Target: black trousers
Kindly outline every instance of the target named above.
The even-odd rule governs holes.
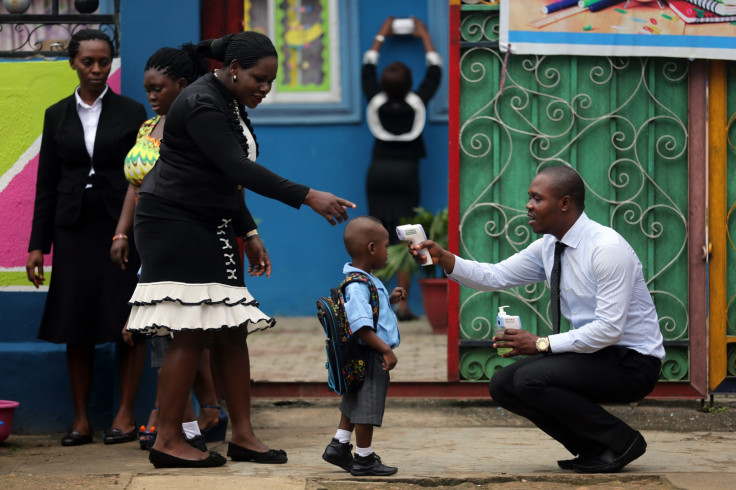
[[[657,381],[661,364],[658,358],[643,355],[626,347],[612,346],[593,353],[567,353],[530,356],[500,370],[493,375],[489,386],[490,396],[504,408],[528,419],[542,430],[565,446],[574,455],[594,453],[608,449],[620,454],[635,436],[635,430],[601,407],[599,403],[624,403],[638,401],[651,392]]]

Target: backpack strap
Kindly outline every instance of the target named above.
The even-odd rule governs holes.
[[[379,310],[378,294],[377,289],[371,280],[366,274],[358,272],[350,272],[345,278],[340,285],[339,288],[341,294],[344,299],[345,289],[350,283],[358,282],[366,284],[369,289],[369,302],[372,308],[373,318],[373,327],[376,331],[378,322]]]

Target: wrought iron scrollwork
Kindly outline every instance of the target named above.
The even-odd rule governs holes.
[[[68,41],[76,31],[86,28],[96,28],[106,33],[112,39],[115,50],[114,56],[118,55],[120,46],[119,23],[120,0],[114,0],[113,14],[61,14],[59,7],[59,0],[52,0],[51,14],[0,14],[0,33],[10,31],[14,32],[12,45],[0,50],[0,58],[58,57],[65,53]],[[58,34],[50,42],[47,38],[47,32],[50,27],[60,28],[65,31],[64,42],[60,42]]]

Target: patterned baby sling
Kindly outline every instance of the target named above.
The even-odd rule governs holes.
[[[354,281],[366,284],[370,292],[370,303],[373,315],[373,331],[377,329],[378,315],[378,293],[376,287],[366,274],[355,272],[349,273],[337,288],[331,288],[331,295],[327,297],[321,297],[317,302],[318,318],[323,327],[325,336],[325,347],[327,359],[326,366],[328,373],[327,381],[329,389],[340,395],[357,390],[364,380],[369,366],[371,355],[371,348],[359,342],[350,327],[345,310],[344,301],[345,288]]]

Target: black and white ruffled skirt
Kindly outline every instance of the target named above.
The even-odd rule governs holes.
[[[184,330],[212,330],[243,327],[250,333],[272,327],[276,321],[259,310],[259,304],[244,285],[242,263],[236,235],[231,224],[231,217],[221,210],[188,208],[149,194],[140,194],[135,214],[135,238],[141,258],[142,268],[140,280],[129,302],[132,306],[127,329],[153,335],[166,335]]]

